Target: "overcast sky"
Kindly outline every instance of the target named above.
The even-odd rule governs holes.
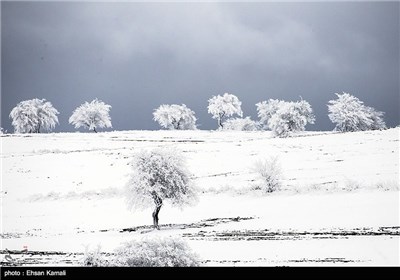
[[[310,102],[316,114],[316,124],[308,126],[307,130],[331,130],[335,126],[328,120],[326,103],[335,97],[334,93],[345,91],[357,96],[368,105],[385,112],[385,120],[389,126],[399,125],[399,8],[400,2],[376,3],[371,2],[295,3],[114,3],[1,2],[1,79],[1,126],[12,132],[9,112],[20,101],[37,97],[49,100],[60,112],[59,118],[60,124],[55,131],[74,131],[67,121],[74,109],[85,101],[90,101],[96,97],[112,105],[111,113],[113,129],[159,129],[158,125],[152,120],[152,111],[161,104],[183,103],[196,112],[200,129],[215,129],[218,125],[207,112],[207,101],[211,96],[227,92],[237,95],[242,102],[243,115],[256,118],[255,103],[272,98],[297,101],[300,97]]]

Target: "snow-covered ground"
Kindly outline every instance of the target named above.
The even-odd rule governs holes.
[[[390,130],[347,133],[317,132],[306,132],[290,138],[272,138],[270,132],[202,131],[128,131],[101,133],[63,133],[49,134],[1,135],[1,182],[2,216],[1,264],[78,265],[86,247],[93,248],[100,244],[104,252],[111,252],[122,242],[154,235],[176,236],[185,239],[203,261],[203,265],[364,265],[399,265],[400,239],[399,202],[399,127]],[[201,191],[198,204],[181,210],[164,205],[160,213],[161,231],[150,230],[152,209],[133,212],[127,208],[123,194],[123,188],[128,179],[132,154],[141,149],[149,149],[163,146],[175,147],[184,153],[194,181]],[[251,189],[257,177],[252,168],[256,160],[277,156],[282,168],[282,190],[265,195]]]

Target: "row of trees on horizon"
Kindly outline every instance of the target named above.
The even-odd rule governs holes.
[[[242,102],[233,94],[225,93],[221,95],[214,96],[208,100],[208,113],[217,121],[219,130],[235,130],[246,131],[271,130],[276,137],[286,137],[293,133],[304,131],[307,124],[314,124],[315,118],[311,105],[306,101],[302,99],[298,101],[286,101],[275,99],[260,102],[256,104],[259,120],[255,121],[248,117],[244,117],[241,108]],[[334,130],[343,132],[385,129],[386,125],[383,119],[384,113],[366,105],[356,97],[348,93],[344,92],[340,94],[336,93],[337,99],[328,101],[328,116],[335,125]],[[12,120],[15,133],[36,133],[52,131],[58,123],[58,112],[48,100],[35,98],[35,99],[22,101],[13,108],[9,116]],[[75,109],[69,119],[69,123],[77,129],[83,127],[96,133],[98,128],[112,128],[110,113],[111,106],[98,99],[89,102],[85,102]],[[175,104],[169,105],[163,104],[153,111],[153,118],[163,129],[178,130],[193,130],[197,129],[195,112],[184,104],[180,105]]]

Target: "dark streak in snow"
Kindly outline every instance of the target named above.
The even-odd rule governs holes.
[[[237,222],[245,220],[250,220],[255,218],[253,217],[234,217],[232,218],[212,218],[200,221],[200,222],[188,224],[168,224],[160,225],[160,230],[179,229],[199,228],[210,227],[217,226],[215,225],[232,222]],[[141,226],[130,228],[121,229],[120,232],[134,232],[138,231],[138,232],[142,231],[144,233],[148,231],[153,229],[153,226],[147,225],[149,226]]]
[[[214,231],[207,232],[203,231],[196,233],[183,233],[182,236],[193,240],[204,240],[204,239],[216,241],[240,241],[244,240],[246,241],[269,240],[286,240],[313,239],[348,239],[349,237],[364,236],[400,236],[400,227],[397,226],[393,227],[380,227],[376,229],[372,228],[339,229],[333,229],[331,230],[323,229],[319,231],[279,231],[281,230],[274,231],[266,229],[258,230],[244,230],[222,231],[218,232]]]

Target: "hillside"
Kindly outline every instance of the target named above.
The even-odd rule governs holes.
[[[86,246],[92,248],[101,243],[103,252],[110,252],[123,241],[158,235],[182,237],[203,260],[203,265],[360,265],[399,265],[399,128],[385,130],[349,133],[317,132],[305,132],[297,136],[283,139],[271,137],[270,132],[168,131],[127,131],[100,133],[68,133],[16,135],[8,134],[0,136],[2,148],[1,157],[2,240],[1,249],[2,265],[13,265],[4,258],[9,252],[14,262],[21,264],[60,265],[78,265]],[[123,188],[128,179],[132,155],[139,150],[167,146],[184,152],[194,181],[200,190],[199,203],[182,210],[165,205],[160,212],[161,231],[150,231],[152,209],[133,212],[128,209],[124,200]],[[257,159],[277,157],[282,169],[282,190],[268,194],[252,190],[257,177],[252,168]]]

